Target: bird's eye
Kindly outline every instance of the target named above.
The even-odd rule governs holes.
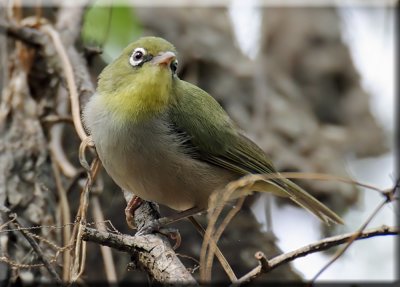
[[[133,66],[137,66],[142,63],[144,59],[146,54],[146,50],[142,48],[136,48],[133,52],[129,60],[129,63]]]
[[[171,71],[175,74],[177,70],[178,66],[178,60],[173,60],[175,61],[172,61],[170,65]]]
[[[134,53],[133,57],[135,61],[139,61],[141,58],[142,60],[143,54],[141,51],[138,51]]]

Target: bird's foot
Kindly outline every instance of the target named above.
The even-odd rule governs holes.
[[[183,219],[196,214],[200,212],[204,211],[204,208],[194,207],[178,213],[176,213],[168,217],[164,217],[154,220],[151,221],[147,223],[143,226],[139,228],[138,232],[135,234],[140,235],[144,235],[149,234],[155,232],[159,232],[162,227],[172,223]]]
[[[141,236],[157,232],[166,236],[175,242],[174,249],[179,247],[181,241],[181,237],[177,229],[169,228],[165,228],[165,226],[172,223],[183,219],[198,213],[204,211],[204,208],[194,207],[187,210],[174,214],[169,217],[164,217],[150,221],[148,221],[141,227],[140,227],[136,233],[136,235]]]
[[[137,196],[135,194],[129,201],[125,209],[126,222],[131,229],[136,229],[136,226],[134,218],[134,214],[136,209],[142,204],[143,200]]]
[[[161,228],[159,232],[167,237],[175,243],[173,247],[173,250],[176,250],[181,244],[181,236],[178,229],[172,228]]]
[[[169,223],[170,223],[170,218],[166,217],[162,217],[164,218],[157,219],[150,222],[143,226],[137,231],[135,235],[141,236],[157,232],[167,237],[176,243],[174,244],[173,248],[174,250],[178,248],[180,246],[181,242],[181,238],[180,234],[178,230],[174,228],[166,228],[162,226],[164,226]]]
[[[163,228],[162,227],[169,223],[169,218],[165,217],[157,219],[156,219],[146,223],[144,226],[140,227],[136,234],[140,236],[150,234],[156,232],[160,232]]]

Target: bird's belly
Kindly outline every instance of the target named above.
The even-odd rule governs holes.
[[[215,174],[210,168],[211,175],[201,171],[186,164],[177,162],[173,163],[167,160],[161,162],[139,156],[129,162],[126,162],[123,166],[125,171],[116,170],[113,168],[106,168],[117,183],[124,189],[132,192],[136,195],[143,199],[156,202],[167,206],[176,210],[184,210],[196,206],[206,207],[209,196],[215,189],[228,182],[215,179]]]
[[[177,210],[185,210],[192,207],[206,207],[211,193],[215,190],[223,187],[230,181],[238,177],[230,172],[223,169],[192,158],[183,152],[176,140],[169,134],[151,125],[146,127],[142,127],[114,135],[106,140],[99,141],[96,145],[103,164],[108,173],[120,187],[133,193],[143,199],[156,202]],[[128,142],[131,144],[122,146],[122,142]],[[125,138],[128,134],[131,140]]]

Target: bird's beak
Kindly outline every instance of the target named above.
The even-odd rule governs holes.
[[[151,61],[154,65],[159,65],[163,64],[167,66],[169,66],[172,61],[176,59],[176,54],[170,51],[165,51],[167,52],[163,52],[154,57]]]

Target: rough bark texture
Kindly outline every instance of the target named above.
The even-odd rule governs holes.
[[[46,225],[58,225],[57,212],[57,200],[55,190],[55,185],[49,160],[49,152],[44,129],[40,119],[45,111],[47,105],[52,101],[45,89],[41,95],[32,94],[28,79],[30,67],[35,59],[35,51],[14,42],[7,50],[3,50],[2,53],[9,51],[7,63],[2,63],[1,67],[12,67],[9,71],[9,80],[6,86],[2,87],[0,110],[0,205],[6,206],[18,215],[19,220],[23,227]],[[2,239],[0,249],[3,254],[9,254],[16,262],[27,263],[37,262],[36,256],[23,236],[18,233],[1,233]],[[48,274],[38,268],[33,270],[23,269],[19,273],[17,268],[12,270],[10,266],[0,262],[2,270],[8,270],[8,276],[28,279],[43,277],[49,279]],[[60,233],[54,230],[44,228],[33,231],[50,240],[56,241]],[[47,245],[43,245],[44,253],[53,254],[51,248]],[[9,220],[3,212],[1,216],[4,223]]]
[[[119,251],[130,252],[135,259],[136,265],[142,270],[147,273],[157,282],[162,282],[166,285],[179,284],[187,284],[194,285],[197,283],[176,256],[169,243],[169,242],[155,235],[135,236],[128,236],[98,231],[90,228],[86,228],[82,239],[111,247]]]

